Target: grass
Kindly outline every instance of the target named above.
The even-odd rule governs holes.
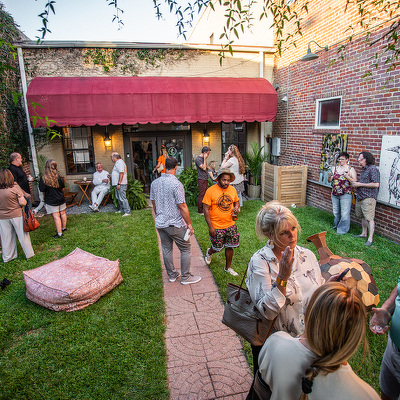
[[[132,211],[132,216],[124,218],[113,213],[98,213],[68,216],[68,231],[63,239],[53,239],[55,228],[51,217],[40,218],[41,227],[30,235],[36,255],[30,260],[26,261],[20,248],[18,258],[1,266],[1,280],[5,277],[13,283],[0,293],[0,399],[125,399],[169,399],[166,369],[166,352],[164,344],[164,315],[163,288],[158,246],[152,216],[150,210]],[[119,259],[121,272],[124,280],[118,287],[87,308],[73,312],[54,312],[33,303],[26,299],[22,271],[37,267],[69,254],[76,247],[111,260]]]
[[[53,239],[55,228],[51,217],[40,218],[41,227],[30,235],[36,256],[26,261],[20,248],[18,259],[2,265],[0,279],[7,278],[12,282],[0,295],[0,399],[52,400],[57,399],[89,400],[94,399],[169,399],[169,393],[167,385],[163,291],[160,259],[153,219],[150,210],[132,211],[132,216],[124,218],[113,213],[68,215],[68,231],[63,239]],[[26,300],[22,271],[40,266],[69,254],[76,247],[111,260],[119,259],[123,281],[119,286],[92,305],[82,310],[68,313],[51,311]],[[298,243],[318,254],[313,245],[305,240],[307,236],[324,230],[328,231],[326,238],[329,247],[334,254],[363,259],[371,266],[383,302],[398,281],[400,246],[376,235],[372,248],[365,248],[363,240],[352,238],[350,234],[338,236],[330,228],[334,222],[331,214],[309,207],[293,209],[302,228]],[[254,231],[255,217],[263,202],[253,200],[245,202],[237,221],[241,246],[234,251],[233,265],[240,277],[233,277],[223,271],[225,260],[223,254],[215,254],[210,266],[224,302],[226,298],[226,283],[231,282],[240,283],[251,255],[266,243],[257,238]],[[381,360],[386,344],[386,336],[374,336],[368,331],[370,350],[360,370],[362,349],[351,359],[353,369],[379,392],[378,378]],[[197,238],[204,253],[209,246],[208,228],[203,217],[198,215],[196,207],[189,207]],[[251,364],[251,349],[245,341],[245,351]],[[350,233],[360,233],[360,228],[352,224]]]
[[[354,238],[350,234],[361,234],[361,227],[352,224],[348,235],[336,235],[334,230],[330,229],[333,225],[333,215],[311,207],[291,209],[300,222],[301,232],[298,239],[298,245],[311,249],[318,256],[318,252],[312,243],[306,241],[307,237],[318,232],[327,230],[326,239],[327,245],[333,253],[337,255],[361,259],[371,267],[377,284],[382,304],[387,298],[397,283],[400,272],[399,263],[400,249],[399,245],[377,235],[374,236],[374,245],[368,248],[363,245],[365,240]],[[225,258],[222,253],[213,255],[210,267],[219,288],[220,293],[224,301],[226,300],[226,283],[231,282],[239,284],[244,274],[249,260],[255,251],[264,246],[265,242],[258,239],[254,230],[256,214],[263,204],[259,199],[245,202],[238,217],[237,224],[240,237],[240,247],[234,250],[234,255],[232,265],[240,276],[234,277],[225,273],[223,269],[225,265]],[[370,349],[363,362],[363,351],[362,346],[352,358],[350,362],[353,368],[361,378],[370,384],[380,393],[378,380],[382,356],[386,346],[387,336],[374,335],[367,329],[367,340]],[[197,239],[204,254],[209,245],[208,229],[204,217],[199,216],[195,207],[189,207]],[[251,351],[249,344],[244,342],[245,351],[250,364],[252,364]]]

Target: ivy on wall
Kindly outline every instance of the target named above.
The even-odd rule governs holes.
[[[25,161],[29,161],[29,139],[25,113],[22,101],[22,97],[18,94],[20,91],[20,80],[15,47],[11,45],[15,41],[20,39],[20,32],[16,27],[13,18],[3,10],[3,5],[0,3],[0,105],[1,109],[0,116],[0,169],[9,166],[9,155],[13,152],[19,152]]]

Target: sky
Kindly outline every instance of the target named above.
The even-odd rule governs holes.
[[[52,32],[47,34],[45,40],[102,41],[109,41],[163,43],[181,43],[186,42],[182,35],[178,38],[178,31],[175,14],[170,14],[168,9],[163,0],[157,1],[161,4],[160,9],[163,14],[163,20],[157,20],[152,0],[118,0],[118,6],[124,11],[121,16],[124,26],[119,30],[116,21],[112,22],[115,12],[115,7],[107,5],[111,0],[56,0],[54,6],[56,14],[50,14],[48,27]],[[14,19],[24,33],[32,40],[36,40],[36,36],[41,34],[37,31],[41,28],[42,23],[38,15],[44,11],[47,0],[0,0],[4,5],[6,10]],[[186,36],[188,39],[192,28],[188,27]],[[181,4],[187,3],[181,0]]]

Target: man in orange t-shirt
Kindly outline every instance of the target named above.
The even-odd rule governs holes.
[[[231,268],[233,253],[233,248],[239,247],[239,234],[235,223],[236,217],[239,211],[239,199],[235,188],[231,187],[229,183],[235,180],[234,174],[227,168],[218,170],[217,177],[217,184],[212,186],[207,190],[203,199],[203,209],[205,218],[209,228],[211,247],[207,249],[205,261],[208,266],[211,262],[212,253],[220,252],[224,247],[226,262],[225,271],[235,276],[239,275]]]

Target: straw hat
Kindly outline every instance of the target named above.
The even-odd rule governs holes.
[[[217,175],[217,180],[219,180],[220,176],[224,175],[222,174],[226,174],[230,175],[230,180],[232,183],[235,179],[235,175],[228,169],[230,168],[222,168],[218,170]]]

